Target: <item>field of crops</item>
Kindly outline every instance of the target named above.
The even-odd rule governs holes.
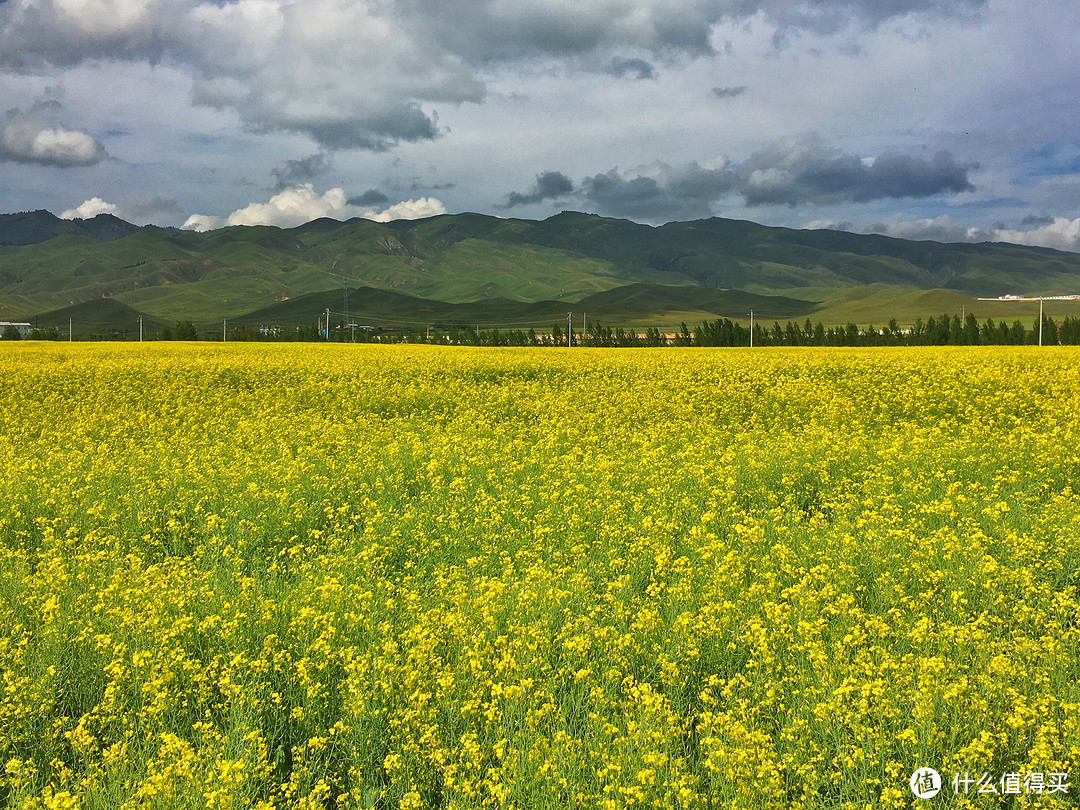
[[[22,344],[0,351],[5,398],[0,424],[0,807],[39,808],[574,808],[1066,807],[1080,792],[1080,350],[1063,348],[500,350],[332,345]],[[944,782],[937,798],[916,801],[908,779],[921,766],[936,768]]]

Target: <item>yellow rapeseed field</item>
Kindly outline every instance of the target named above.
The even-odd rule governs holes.
[[[0,416],[0,808],[691,808],[1066,807],[1080,795],[1080,351],[1066,348],[522,350],[316,345],[18,343],[0,351],[5,400]],[[934,799],[916,800],[908,781],[918,767],[936,768],[942,789]]]

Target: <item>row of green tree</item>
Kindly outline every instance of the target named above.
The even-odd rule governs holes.
[[[894,318],[881,330],[869,324],[864,330],[851,322],[842,327],[826,327],[820,322],[815,324],[808,318],[803,325],[790,321],[783,326],[775,321],[770,328],[756,323],[753,329],[753,345],[792,346],[869,346],[892,345],[1031,345],[1040,343],[1040,321],[1036,318],[1029,330],[1018,319],[1009,324],[1005,319],[997,322],[989,318],[981,322],[970,313],[963,320],[957,315],[944,314],[939,318],[917,319],[910,328],[901,328]],[[751,344],[751,332],[749,328],[725,318],[699,325],[692,335],[692,344],[703,346],[743,346]],[[1041,341],[1043,345],[1080,344],[1080,318],[1067,317],[1061,324],[1044,315],[1041,326]]]
[[[331,330],[329,336],[312,325],[293,329],[235,326],[225,335],[228,341],[381,342],[434,343],[477,346],[543,346],[654,347],[663,345],[729,347],[752,346],[1027,345],[1040,343],[1040,324],[1037,318],[1028,330],[1021,321],[981,321],[970,313],[963,320],[957,315],[944,314],[939,318],[917,319],[911,327],[902,329],[894,318],[883,328],[853,324],[825,327],[822,322],[774,322],[770,327],[757,322],[752,328],[725,318],[703,323],[692,330],[683,322],[676,334],[665,334],[656,326],[643,331],[620,327],[611,328],[595,320],[583,331],[566,331],[556,323],[549,330],[482,328],[446,325],[422,332],[405,330]],[[1045,345],[1080,345],[1080,318],[1067,317],[1060,323],[1043,316],[1041,342]],[[163,329],[155,337],[160,340],[198,340],[201,336],[194,322],[183,320]],[[55,327],[32,328],[27,339],[58,340],[68,337]],[[2,334],[3,339],[20,339],[17,328],[9,326]],[[203,333],[203,339],[221,340],[220,330]],[[92,335],[105,340],[111,335]]]
[[[659,328],[651,327],[640,333],[632,329],[612,328],[597,322],[590,323],[584,332],[565,333],[557,324],[541,335],[531,328],[527,330],[479,330],[468,327],[452,327],[439,334],[438,341],[459,345],[498,346],[555,346],[578,345],[601,347],[651,347],[664,345],[729,347],[750,346],[863,346],[940,345],[1034,345],[1040,342],[1038,318],[1028,330],[1021,321],[980,321],[971,313],[962,321],[959,316],[944,314],[939,318],[917,319],[910,328],[901,328],[894,318],[881,330],[872,325],[862,328],[853,323],[828,328],[821,322],[813,323],[809,318],[802,324],[789,320],[783,327],[778,321],[769,326],[757,323],[751,328],[726,318],[700,324],[692,331],[684,322],[674,334],[663,334]],[[1043,317],[1041,342],[1045,345],[1080,344],[1080,318],[1066,318],[1060,325],[1048,317]],[[425,342],[426,335],[405,333],[390,339]]]
[[[665,345],[730,347],[751,346],[1019,345],[1032,345],[1040,342],[1038,318],[1028,330],[1020,320],[1010,323],[991,319],[981,322],[969,313],[963,321],[959,316],[944,314],[939,318],[917,319],[911,327],[902,329],[894,318],[881,330],[872,325],[862,328],[853,323],[832,327],[807,319],[802,325],[791,320],[782,326],[778,321],[769,326],[757,323],[751,328],[726,318],[700,324],[693,331],[683,322],[677,332],[664,334],[657,326],[643,331],[606,326],[599,322],[590,323],[584,331],[566,332],[557,324],[541,334],[533,328],[526,330],[475,329],[467,326],[439,330],[436,337],[417,332],[375,335],[365,338],[378,341],[431,342],[479,346],[544,346],[651,347]],[[1043,317],[1041,341],[1044,345],[1080,344],[1080,318],[1066,318],[1060,325],[1048,317]]]

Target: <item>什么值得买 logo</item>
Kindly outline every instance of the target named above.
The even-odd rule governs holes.
[[[1002,795],[1055,794],[1069,794],[1069,773],[1053,772],[1004,773],[997,779],[985,772],[980,776],[957,772],[951,780],[954,794]],[[932,768],[920,767],[912,774],[909,782],[912,793],[919,799],[930,799],[937,795],[943,786],[940,774]]]

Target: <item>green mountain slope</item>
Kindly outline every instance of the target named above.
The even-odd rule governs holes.
[[[68,334],[69,324],[75,333],[81,336],[96,335],[134,338],[138,336],[141,316],[144,335],[148,338],[153,337],[169,324],[163,320],[143,315],[125,304],[113,299],[96,299],[52,311],[35,317],[31,322],[38,327],[56,327],[62,335]]]
[[[595,293],[572,304],[573,318],[580,319],[583,313],[591,320],[611,325],[646,325],[676,323],[680,320],[723,317],[744,318],[752,308],[763,317],[779,318],[806,317],[817,309],[817,302],[782,296],[766,296],[736,291],[704,290],[700,288],[634,284]],[[348,291],[349,321],[361,325],[411,327],[442,325],[521,328],[545,328],[565,322],[571,306],[564,302],[547,300],[532,302],[495,298],[471,302],[449,302],[420,298],[391,291],[365,287]],[[234,321],[252,326],[273,325],[289,327],[314,324],[330,309],[332,325],[344,322],[344,290],[308,294],[239,316]]]
[[[0,318],[22,319],[87,302],[114,300],[166,323],[183,319],[209,323],[256,313],[318,293],[340,301],[344,285],[397,293],[412,300],[458,305],[487,303],[491,306],[442,312],[477,315],[505,313],[522,319],[564,317],[567,310],[609,312],[612,318],[744,317],[750,309],[772,318],[805,317],[815,312],[833,318],[882,313],[891,302],[913,308],[930,300],[971,302],[977,295],[1080,291],[1080,255],[1011,245],[938,244],[832,231],[802,231],[718,218],[653,226],[569,211],[541,221],[499,218],[477,214],[444,215],[417,221],[317,220],[296,228],[236,227],[201,234],[153,227],[139,228],[107,215],[90,220],[61,220],[44,211],[0,216],[0,250]],[[513,304],[545,304],[534,311]],[[750,294],[770,297],[755,303]]]

